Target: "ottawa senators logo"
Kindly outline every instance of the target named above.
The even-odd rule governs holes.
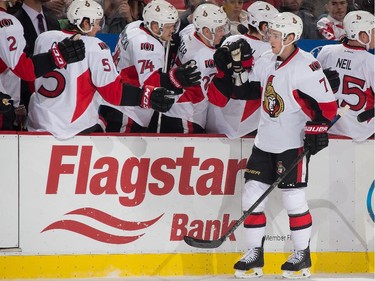
[[[212,59],[208,59],[210,60],[205,60],[204,63],[205,64],[205,68],[214,68],[215,66],[214,60]]]
[[[141,50],[150,51],[154,51],[154,45],[150,43],[141,43]]]
[[[268,113],[271,118],[275,118],[279,116],[284,110],[285,105],[281,96],[276,93],[272,84],[272,79],[273,81],[274,76],[270,76],[267,83],[266,88],[265,95],[263,103],[263,109]]]

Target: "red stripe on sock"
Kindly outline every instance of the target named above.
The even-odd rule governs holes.
[[[302,229],[310,227],[312,223],[312,218],[310,212],[308,211],[307,213],[296,215],[289,215],[289,219],[290,229],[293,230]]]
[[[244,222],[244,226],[248,228],[261,227],[265,226],[266,224],[266,217],[264,213],[263,212],[261,213],[255,213],[251,214],[246,218]]]

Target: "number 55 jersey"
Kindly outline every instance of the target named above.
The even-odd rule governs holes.
[[[328,68],[335,69],[340,74],[340,86],[338,91],[334,94],[340,109],[347,105],[351,106],[346,115],[339,119],[337,123],[329,130],[329,133],[339,135],[350,137],[355,141],[363,141],[374,134],[374,117],[366,122],[358,123],[357,118],[358,114],[369,109],[374,108],[374,81],[375,77],[374,68],[374,56],[364,48],[350,46],[344,43],[337,45],[327,45],[323,47],[317,57],[323,68],[324,69]]]

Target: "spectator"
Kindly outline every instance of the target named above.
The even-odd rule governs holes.
[[[344,27],[348,41],[341,44],[329,45],[323,47],[317,57],[323,68],[330,68],[337,71],[340,77],[341,83],[335,95],[339,107],[351,106],[344,118],[342,118],[331,128],[330,133],[349,137],[358,142],[365,140],[374,134],[374,117],[365,122],[358,122],[357,116],[364,111],[374,109],[374,91],[375,87],[374,82],[375,77],[374,66],[374,55],[367,51],[375,47],[375,17],[371,13],[364,11],[352,11],[347,14],[343,21]]]
[[[353,10],[363,10],[372,13],[373,15],[375,11],[374,8],[374,0],[353,0]]]
[[[164,87],[177,93],[181,93],[183,87],[188,87],[199,83],[200,78],[200,74],[195,71],[196,68],[188,68],[189,63],[175,69],[169,70],[169,63],[166,57],[168,54],[168,46],[174,32],[179,22],[178,13],[175,7],[166,1],[160,0],[148,2],[143,11],[143,21],[137,21],[127,25],[120,35],[115,51],[114,60],[123,81],[135,86],[151,85]],[[138,106],[131,107],[127,106],[118,107],[105,102],[100,108],[100,114],[107,132],[146,132],[154,112],[151,108],[145,109]]]
[[[240,34],[237,28],[238,25],[241,24],[247,26],[247,15],[246,11],[243,10],[243,0],[224,0],[223,5],[224,10],[226,13],[228,17],[230,26],[230,35]]]
[[[29,56],[32,55],[34,51],[34,44],[36,39],[38,35],[45,31],[50,30],[60,30],[60,26],[58,21],[56,17],[50,14],[43,5],[44,0],[24,0],[21,8],[13,15],[18,19],[22,25],[24,29],[24,35],[26,42],[25,54]],[[29,86],[30,86],[29,82],[21,79],[21,92],[20,96],[21,100],[21,106],[24,106],[26,111],[28,110],[28,105],[32,91]],[[22,123],[25,123],[25,120],[22,120]]]
[[[71,0],[52,0],[44,2],[43,1],[43,6],[47,8],[50,14],[53,14],[59,21],[66,18],[66,12],[67,8],[71,2]]]
[[[202,84],[183,89],[182,95],[177,98],[175,103],[169,111],[162,114],[160,129],[160,133],[205,133],[205,129],[207,116],[207,108],[208,104],[207,95],[207,88],[212,78],[216,73],[216,68],[213,61],[213,55],[215,51],[215,46],[221,42],[223,37],[228,31],[228,21],[227,16],[221,7],[214,4],[206,3],[198,6],[193,13],[193,24],[194,28],[189,29],[190,32],[183,32],[181,38],[181,43],[177,57],[177,65],[182,65],[193,60],[197,66],[197,70],[201,72],[202,80]]]
[[[111,33],[118,34],[122,32],[122,31],[128,23],[139,20],[142,20],[142,15],[143,9],[145,5],[142,0],[115,0],[111,1],[104,1],[105,17],[105,25],[102,31],[106,33]]]
[[[310,9],[303,5],[303,0],[283,0],[280,9],[281,12],[291,12],[297,15],[302,19],[303,23],[303,31],[301,37],[301,39],[319,39],[321,38],[316,26],[317,20],[315,16]]]
[[[343,25],[343,20],[347,12],[348,8],[348,4],[347,0],[327,0],[325,7],[328,13],[326,16],[321,17],[317,23],[317,27],[320,33],[325,39],[338,41],[342,40],[345,36],[345,31]]]
[[[70,25],[70,29],[66,31],[50,31],[40,34],[35,44],[35,54],[43,52],[55,42],[71,36],[71,34],[79,33],[86,46],[85,59],[81,61],[58,70],[35,80],[36,92],[31,96],[28,127],[30,131],[46,131],[52,133],[56,138],[66,139],[80,133],[89,133],[102,130],[98,124],[98,107],[101,97],[111,103],[118,105],[129,105],[134,106],[139,105],[143,107],[164,111],[169,109],[175,100],[167,96],[172,94],[164,89],[151,87],[146,85],[141,89],[137,87],[123,84],[113,62],[109,48],[106,44],[94,36],[100,29],[103,14],[103,10],[99,4],[91,0],[74,0],[68,8],[67,14]]]

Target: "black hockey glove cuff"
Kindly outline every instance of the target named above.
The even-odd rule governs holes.
[[[175,100],[173,96],[175,95],[173,92],[169,91],[164,88],[160,87],[155,87],[147,85],[144,85],[142,93],[141,91],[140,99],[139,103],[140,107],[148,109],[150,108],[160,112],[165,112],[169,110],[172,106],[174,104]]]
[[[304,132],[305,130],[304,148],[308,150],[309,150],[310,154],[314,155],[321,150],[328,146],[329,140],[327,130],[328,132],[328,124],[324,122],[314,121],[308,121],[305,126]]]
[[[233,73],[232,62],[232,57],[230,52],[228,46],[224,46],[219,48],[215,51],[215,52],[213,57],[215,65],[218,71],[217,75],[215,75],[219,78],[223,78],[225,76],[231,77]]]

